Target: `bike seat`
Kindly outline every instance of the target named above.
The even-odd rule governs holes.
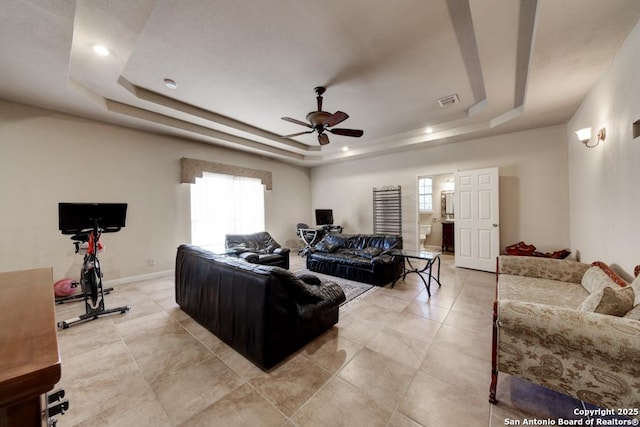
[[[89,238],[90,232],[82,232],[84,233],[75,234],[70,237],[71,240],[81,242],[88,242]]]

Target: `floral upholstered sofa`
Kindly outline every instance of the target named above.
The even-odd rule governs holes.
[[[493,345],[490,401],[495,404],[498,372],[507,373],[604,408],[640,408],[640,280],[636,266],[636,279],[630,284],[619,277],[604,263],[596,262],[592,265],[574,261],[520,256],[500,256],[498,260],[496,299],[494,307]]]

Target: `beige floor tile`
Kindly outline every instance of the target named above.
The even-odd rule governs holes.
[[[349,316],[342,316],[337,325],[339,335],[361,344],[366,345],[377,333],[383,329],[384,324],[368,320],[353,314],[349,314]]]
[[[172,330],[178,330],[181,328],[177,322],[169,317],[167,313],[163,311],[159,312],[155,312],[144,316],[129,319],[126,321],[120,322],[116,325],[119,334],[125,339],[133,339],[139,337],[143,337],[150,333],[157,335],[163,333],[166,329],[170,334]]]
[[[135,286],[139,290],[149,295],[153,295],[159,293],[157,292],[173,289],[175,289],[175,286],[172,275],[171,277],[152,279],[135,283],[136,284],[129,284]],[[127,286],[125,285],[118,285],[121,286]]]
[[[491,346],[492,334],[491,330],[482,333],[469,331],[457,328],[451,326],[443,325],[434,339],[433,343],[482,360],[491,362]]]
[[[120,323],[128,321],[137,318],[146,316],[151,314],[162,313],[164,312],[164,309],[155,302],[148,299],[147,301],[136,303],[135,302],[130,304],[131,309],[125,313],[110,316],[111,320],[115,323]]]
[[[98,319],[76,324],[67,329],[58,330],[58,345],[60,356],[64,359],[83,353],[90,352],[95,349],[116,344],[122,341],[112,321],[107,317],[102,317]]]
[[[231,347],[227,346],[226,349],[222,350],[218,356],[224,363],[240,376],[246,380],[248,380],[263,373],[263,371]]]
[[[146,379],[151,383],[166,375],[172,376],[194,364],[209,360],[215,357],[210,351],[185,331],[183,334],[164,337],[159,337],[153,340],[149,339],[140,340],[133,343],[127,342],[128,347],[129,347]]]
[[[291,416],[295,412],[331,378],[331,373],[321,368],[301,355],[296,355],[269,372],[261,374],[249,380],[250,384],[262,395],[272,403],[287,416]]]
[[[400,412],[396,410],[393,414],[387,426],[388,427],[423,427],[423,425],[413,420]]]
[[[434,304],[430,301],[426,301],[414,300],[404,309],[402,313],[410,314],[442,323],[446,318],[448,314],[450,309],[441,307]]]
[[[432,338],[427,338],[423,340],[417,338],[413,335],[406,334],[390,328],[385,328],[367,344],[367,348],[376,352],[396,362],[403,364],[412,369],[417,369],[426,355]]]
[[[185,329],[207,348],[218,355],[230,348],[229,346],[207,329],[191,318],[187,317],[179,322]]]
[[[136,284],[123,284],[114,286],[114,290],[105,296],[105,302],[108,306],[113,307],[125,305],[135,305],[144,303],[150,301],[149,295],[143,292],[134,285]]]
[[[59,385],[71,385],[89,379],[109,375],[114,377],[125,376],[134,373],[141,374],[141,373],[135,361],[123,341],[106,345],[86,351],[80,351],[73,354],[68,354],[61,358],[62,377]]]
[[[407,300],[393,295],[392,289],[382,288],[379,291],[369,296],[361,302],[361,306],[369,306],[374,305],[386,311],[401,312],[408,304]]]
[[[423,341],[429,341],[435,336],[442,325],[441,323],[403,312],[384,326],[388,328],[393,329],[404,334],[411,335]]]
[[[86,420],[75,425],[79,427],[95,427],[93,426],[108,427],[137,426],[170,427],[174,425],[153,392],[150,390],[136,399],[119,399],[117,407],[107,408]],[[56,427],[63,427],[70,424],[64,423],[66,416],[61,416]],[[73,412],[74,407],[70,408]]]
[[[172,306],[168,308],[165,308],[165,312],[170,316],[168,317],[178,322],[182,321],[183,320],[190,319],[190,316],[186,313],[178,306],[176,305],[177,306]]]
[[[488,400],[490,380],[491,363],[487,361],[468,356],[454,349],[449,348],[433,344],[430,348],[420,367],[421,371],[451,384],[480,395],[485,395]]]
[[[179,306],[176,302],[175,298],[174,291],[170,291],[168,295],[162,298],[154,298],[154,301],[164,309],[167,311],[172,310],[179,308]]]
[[[323,368],[332,373],[336,372],[348,363],[363,347],[363,345],[348,339],[340,334],[338,328],[332,328],[303,348],[300,353]]]
[[[376,303],[367,302],[365,298],[359,306],[353,309],[350,313],[351,316],[356,316],[371,322],[377,323],[383,326],[398,316],[401,311],[405,308],[408,302],[403,307],[396,310],[388,308]]]
[[[391,411],[375,400],[370,398],[358,388],[334,376],[334,378],[324,387],[299,411],[292,417],[292,421],[298,426],[302,427],[309,426],[342,426],[349,427],[354,426],[381,427],[386,426],[391,415]]]
[[[247,384],[243,384],[205,409],[179,425],[183,427],[236,426],[282,426],[286,421],[284,415],[262,397],[253,389]]]
[[[492,311],[487,310],[482,312],[474,311],[458,311],[456,306],[453,307],[443,324],[472,332],[484,333],[491,330],[492,326],[492,319],[493,315]]]
[[[174,371],[157,375],[156,379],[151,382],[152,387],[162,405],[175,425],[190,418],[218,400],[222,398],[244,383],[244,380],[223,363],[215,355],[210,354],[210,358],[182,365]]]
[[[389,411],[393,410],[415,374],[416,370],[365,347],[351,362],[340,371],[338,376],[342,379],[357,387],[374,400],[385,406]]]
[[[101,371],[92,370],[90,375],[82,375],[72,374],[73,379],[67,380],[67,376],[59,385],[66,391],[65,399],[69,399],[70,407],[63,417],[64,421],[62,425],[76,425],[84,421],[90,422],[100,414],[106,415],[111,411],[117,411],[119,407],[129,401],[140,401],[156,399],[151,388],[137,368],[132,360],[117,368],[109,367],[103,367]],[[66,365],[72,367],[74,362],[96,363],[85,359],[76,359]]]
[[[430,297],[425,289],[416,296],[415,301],[428,302],[431,304],[436,305],[445,309],[450,309],[454,304],[456,300],[459,290],[450,290],[443,287],[439,288],[436,289],[432,288],[431,295]]]
[[[446,426],[485,427],[489,424],[490,406],[485,396],[481,397],[419,371],[398,406],[399,411],[414,420],[426,426]]]
[[[384,295],[390,296],[401,299],[412,301],[424,288],[424,286],[420,284],[408,282],[401,282],[403,281],[397,283],[393,288],[387,287],[381,289],[380,293]]]
[[[493,303],[495,299],[495,290],[487,287],[479,287],[465,286],[463,290],[460,293],[453,307],[455,310],[468,312],[470,311],[487,312],[492,310]]]

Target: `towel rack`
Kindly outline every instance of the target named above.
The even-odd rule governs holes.
[[[401,185],[395,186],[390,185],[379,188],[373,188],[373,234],[384,234],[402,236],[401,194]]]

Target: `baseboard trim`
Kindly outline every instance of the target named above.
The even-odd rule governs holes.
[[[140,275],[126,277],[118,279],[108,280],[103,282],[103,287],[113,286],[130,283],[141,281],[154,279],[164,277],[173,277],[175,270],[171,269],[172,270],[167,270],[161,271]]]

